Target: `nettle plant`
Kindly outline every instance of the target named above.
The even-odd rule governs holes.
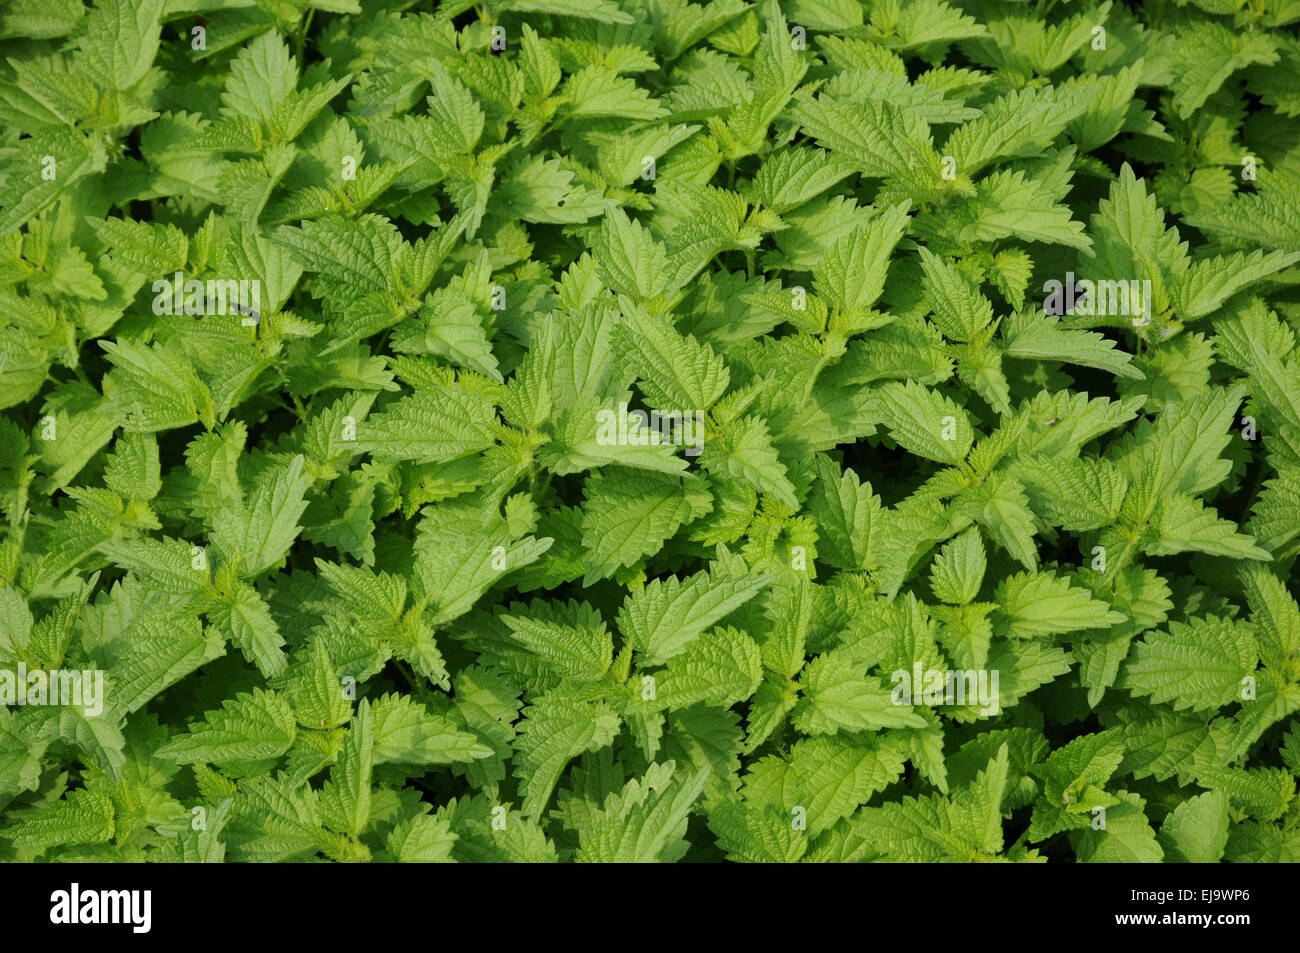
[[[9,0],[0,11],[0,860],[753,861],[1275,861],[1300,859],[1300,609],[1290,591],[1300,542],[1300,4],[1286,0],[1135,3],[977,0],[552,0],[424,5],[398,0]]]

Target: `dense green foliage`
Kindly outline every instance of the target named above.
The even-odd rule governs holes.
[[[1300,609],[1290,591],[1300,541],[1300,0],[1162,0],[1127,7],[1090,0],[535,0],[419,6],[398,0],[6,0],[0,22],[0,701],[0,860],[1272,861],[1300,859]]]

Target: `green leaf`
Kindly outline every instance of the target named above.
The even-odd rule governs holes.
[[[632,565],[642,557],[655,551],[687,521],[702,514],[701,505],[706,497],[695,487],[663,474],[617,468],[611,468],[588,479],[582,523],[582,545],[585,550],[586,582],[611,575],[620,567]]]
[[[910,798],[861,811],[854,822],[855,831],[879,859],[912,862],[970,862],[995,856],[1002,851],[1001,803],[1007,780],[1008,754],[1005,744],[970,785],[950,799],[935,795],[919,798]]]
[[[1102,831],[1095,831],[1090,828],[1071,833],[1071,841],[1082,863],[1154,863],[1164,860],[1164,853],[1144,812],[1145,801],[1137,795],[1119,791],[1120,804],[1106,809],[1106,828]]]
[[[1126,617],[1090,595],[1086,590],[1072,586],[1069,581],[1049,572],[1019,573],[1004,580],[999,586],[995,596],[1009,636],[1016,638],[1032,638],[1046,634],[1112,626],[1125,621]]]
[[[665,412],[689,414],[706,411],[716,403],[726,391],[730,378],[726,365],[708,344],[700,344],[692,335],[682,336],[667,318],[647,314],[637,309],[625,310],[625,321],[616,326],[615,339],[616,353],[636,375],[641,389],[651,406]]]
[[[373,705],[374,728],[373,759],[375,763],[396,762],[406,764],[440,764],[470,761],[490,756],[492,750],[480,742],[475,734],[457,726],[452,719],[430,713],[421,705],[406,696],[389,694],[378,698]]]
[[[374,765],[376,744],[373,713],[368,700],[362,699],[349,726],[339,757],[321,791],[320,801],[322,821],[331,829],[358,837],[369,824],[372,808],[372,770]]]
[[[304,471],[304,459],[301,455],[293,457],[286,465],[267,470],[257,481],[241,505],[219,513],[212,521],[212,540],[227,559],[235,561],[241,573],[249,577],[257,575],[274,566],[282,560],[301,530],[298,521],[307,506],[305,495],[313,481]]]
[[[651,765],[643,781],[629,781],[620,794],[609,794],[601,810],[593,812],[589,820],[579,831],[579,848],[575,856],[576,862],[625,863],[648,863],[676,859],[686,846],[682,841],[692,807],[702,792],[710,772],[706,767],[679,781],[675,776],[675,763],[670,761],[663,765]]]
[[[220,709],[207,712],[202,722],[192,725],[188,733],[177,737],[159,749],[159,756],[184,764],[208,763],[229,764],[274,759],[288,751],[297,733],[293,712],[287,701],[273,693],[255,689],[251,694],[241,693],[224,703]]]
[[[894,440],[911,453],[942,463],[954,464],[965,458],[973,443],[974,433],[967,413],[949,397],[912,381],[903,384],[890,382],[877,389],[875,393],[880,413]]]
[[[976,284],[956,268],[922,247],[920,252],[926,298],[935,324],[951,340],[963,342],[973,340],[993,319],[992,305],[980,292]]]
[[[268,606],[254,587],[241,581],[234,585],[229,601],[220,603],[213,611],[210,617],[212,623],[220,628],[239,648],[246,658],[255,664],[264,676],[271,677],[285,670],[286,659],[282,651],[284,640]]]
[[[496,435],[496,416],[491,402],[486,395],[463,386],[449,386],[431,390],[422,390],[397,402],[381,413],[373,414],[357,426],[356,449],[370,452],[380,460],[416,460],[428,462],[447,462],[485,449],[492,445]]]
[[[1164,846],[1165,857],[1168,861],[1190,863],[1217,863],[1221,861],[1228,838],[1229,826],[1228,799],[1222,791],[1210,791],[1183,801],[1172,811],[1161,826],[1159,838]]]
[[[931,588],[937,598],[944,602],[963,605],[975,599],[980,589],[987,566],[985,551],[980,535],[974,528],[970,528],[945,545],[931,567],[930,580]]]
[[[794,724],[804,733],[818,735],[846,731],[878,730],[884,728],[924,727],[926,721],[909,706],[896,703],[887,688],[864,674],[864,665],[843,654],[829,653],[806,664],[800,680],[803,698],[793,715]]]
[[[669,708],[685,708],[695,704],[728,707],[751,696],[757,688],[762,675],[762,663],[758,645],[748,636],[734,628],[722,627],[707,631],[688,646],[684,652],[671,658],[663,671],[655,676],[657,685],[657,698],[662,705]]]
[[[69,793],[68,797],[40,808],[20,822],[4,832],[18,846],[40,851],[56,845],[105,843],[112,838],[114,831],[114,806],[112,800],[102,792],[80,789]]]
[[[593,624],[580,626],[568,625],[521,616],[507,615],[500,618],[510,628],[512,637],[537,655],[559,673],[577,678],[596,679],[605,674],[613,660],[613,641],[597,617]]]
[[[672,576],[666,581],[656,579],[626,597],[618,614],[618,626],[627,642],[640,654],[647,665],[661,664],[681,653],[708,628],[757,595],[771,580],[771,576],[764,573],[737,574],[723,571],[698,573],[683,580]]]
[[[1154,540],[1146,546],[1148,552],[1153,555],[1165,555],[1189,551],[1195,551],[1241,559],[1267,560],[1271,558],[1269,553],[1254,543],[1250,537],[1237,531],[1235,524],[1217,517],[1214,511],[1195,498],[1185,494],[1175,494],[1165,498],[1158,507],[1152,521],[1151,534]]]
[[[884,287],[890,254],[904,234],[908,220],[908,202],[883,211],[871,219],[865,229],[855,231],[833,243],[814,272],[814,287],[821,298],[832,307],[844,312],[863,312],[874,304]]]
[[[587,751],[597,750],[611,743],[620,728],[620,718],[607,704],[583,702],[560,694],[552,693],[544,696],[524,710],[515,744],[524,800],[521,810],[525,816],[537,817],[545,807],[564,768],[571,759]]]
[[[817,455],[818,482],[809,501],[809,509],[817,523],[819,531],[819,558],[835,567],[846,570],[865,569],[871,565],[871,538],[881,510],[880,498],[872,494],[871,486],[861,484],[856,473],[851,468],[838,472],[837,466],[824,455]]]
[[[160,34],[160,22],[165,6],[164,0],[99,0],[85,19],[85,30],[77,41],[77,53],[73,61],[73,68],[96,83],[110,89],[125,90],[137,84],[149,69],[158,50]]]
[[[1208,616],[1188,624],[1170,621],[1167,631],[1149,632],[1141,642],[1135,643],[1118,684],[1157,702],[1172,702],[1174,709],[1211,710],[1230,703],[1242,696],[1243,681],[1258,664],[1258,650],[1252,633],[1239,622]]]

